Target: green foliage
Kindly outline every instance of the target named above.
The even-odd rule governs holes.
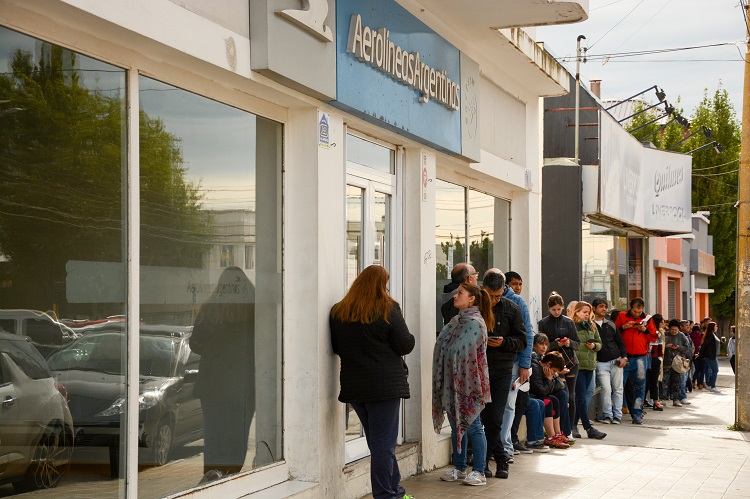
[[[745,429],[741,423],[737,422],[736,422],[732,425],[728,426],[728,430],[733,431],[745,431]]]

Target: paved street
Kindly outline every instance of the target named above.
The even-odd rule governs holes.
[[[516,455],[507,480],[490,478],[486,487],[472,487],[439,481],[439,477],[449,466],[403,481],[406,491],[419,499],[478,498],[502,497],[525,498],[539,497],[552,498],[655,498],[660,497],[689,498],[750,497],[750,433],[730,431],[726,427],[734,423],[734,378],[728,362],[720,359],[720,371],[717,384],[722,393],[717,395],[700,389],[688,395],[692,404],[681,408],[665,405],[664,412],[648,412],[643,427],[634,426],[627,421],[622,426],[597,425],[609,435],[603,441],[580,439],[570,450],[552,450],[546,454]]]

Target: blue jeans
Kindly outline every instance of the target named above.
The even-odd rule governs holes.
[[[467,452],[468,438],[471,438],[471,443],[474,457],[473,464],[473,470],[483,474],[486,466],[486,460],[481,457],[487,455],[487,443],[481,421],[480,417],[477,417],[464,433],[461,442],[461,452],[457,452],[457,436],[455,423],[452,417],[448,417],[449,422],[452,430],[451,435],[453,454],[453,463],[454,467],[464,472],[467,467]]]
[[[515,416],[515,406],[518,390],[512,390],[512,381],[510,382],[510,390],[508,393],[502,418],[502,428],[500,436],[500,443],[493,449],[496,455],[499,451],[502,443],[502,450],[506,456],[513,456],[514,452],[511,436],[511,429]],[[511,378],[514,382],[518,377],[519,364],[515,361],[513,365]]]
[[[561,431],[565,436],[570,435],[572,430],[571,426],[570,413],[568,409],[569,401],[567,389],[557,391],[556,391],[549,395],[558,399],[560,410],[560,425]]]
[[[591,423],[588,414],[588,407],[593,394],[594,388],[595,370],[584,370],[579,368],[576,384],[576,414],[573,426],[577,426],[579,418],[585,431],[591,427]]]
[[[544,429],[543,422],[545,415],[545,408],[544,403],[541,399],[530,398],[525,412],[527,428],[527,442],[536,442],[544,439]]]
[[[635,419],[636,417],[641,418],[643,413],[643,400],[645,396],[646,376],[646,355],[640,356],[628,356],[628,363],[624,369],[623,376],[623,385],[630,379],[633,387],[633,406],[631,412],[631,416]]]
[[[623,369],[619,365],[609,362],[597,362],[597,379],[601,389],[600,393],[602,409],[602,417],[606,419],[622,419],[622,408],[624,388],[623,379]]]
[[[679,394],[680,400],[687,398],[686,385],[688,378],[689,374],[688,370],[687,372],[681,373],[680,384],[680,392]]]
[[[400,398],[364,403],[351,402],[351,405],[359,417],[371,455],[371,479],[373,498],[378,499],[389,499],[402,498],[406,490],[399,484],[401,477],[395,454],[398,431]]]
[[[704,358],[703,363],[704,373],[706,381],[706,385],[710,388],[715,388],[718,372],[718,360],[714,359]]]

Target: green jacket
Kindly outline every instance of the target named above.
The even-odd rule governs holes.
[[[588,321],[589,328],[585,328],[582,323],[576,323],[576,329],[580,342],[577,353],[579,364],[579,370],[586,370],[591,371],[596,370],[597,362],[597,353],[602,347],[602,341],[596,323]],[[595,349],[589,349],[586,345],[586,341],[592,339],[595,344]]]

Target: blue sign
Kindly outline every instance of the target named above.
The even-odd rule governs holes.
[[[460,51],[399,5],[392,0],[336,0],[337,36],[337,100],[330,102],[334,106],[441,150],[461,155],[461,124]]]

